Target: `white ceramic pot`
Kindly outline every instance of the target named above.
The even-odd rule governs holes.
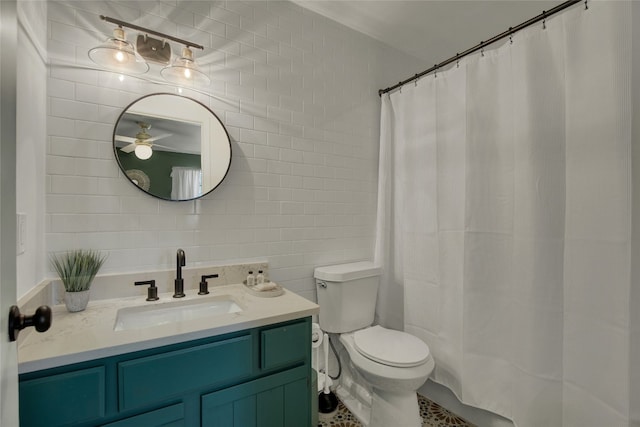
[[[88,291],[72,292],[65,292],[64,300],[68,311],[71,312],[77,312],[85,310],[89,301],[90,293],[89,289]]]

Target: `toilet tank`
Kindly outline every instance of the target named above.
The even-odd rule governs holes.
[[[326,332],[337,333],[347,332],[363,328],[373,324],[375,311],[380,272],[380,268],[369,261],[327,266],[315,268],[314,274],[317,292],[317,298],[320,309],[319,320],[320,328]]]

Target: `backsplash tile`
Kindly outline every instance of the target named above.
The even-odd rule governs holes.
[[[147,288],[143,286],[134,286],[135,282],[140,281],[155,280],[159,293],[173,292],[176,275],[175,269],[129,273],[121,273],[99,275],[95,277],[91,287],[91,300],[98,300],[136,296],[147,297]],[[218,278],[211,278],[207,280],[210,287],[232,284],[243,283],[246,279],[248,272],[253,270],[254,276],[260,270],[264,271],[265,278],[270,281],[269,266],[267,262],[246,263],[211,265],[199,267],[183,268],[184,289],[186,293],[198,293],[201,276],[205,275],[218,274]],[[64,289],[59,279],[50,281],[45,281],[19,301],[20,306],[35,310],[37,306],[44,304],[63,304]]]

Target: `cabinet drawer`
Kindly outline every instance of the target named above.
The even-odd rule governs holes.
[[[309,323],[305,322],[282,326],[261,331],[261,369],[269,369],[282,366],[296,362],[307,360],[311,345],[310,340],[310,327]]]
[[[21,425],[30,427],[45,426],[49,427],[73,424],[93,420],[105,415],[105,367],[95,367],[31,380],[21,381],[19,385],[20,407],[20,421]]]
[[[223,383],[250,375],[252,371],[252,340],[250,335],[247,335],[222,341],[123,362],[118,363],[118,398],[120,411],[151,403],[155,403],[172,396],[180,396],[191,390]]]

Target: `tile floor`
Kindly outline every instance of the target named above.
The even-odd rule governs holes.
[[[473,427],[475,426],[419,394],[418,398],[422,420],[423,420],[423,427]],[[337,411],[329,417],[327,414],[320,414],[318,427],[362,427],[362,425],[346,407],[340,401]]]

